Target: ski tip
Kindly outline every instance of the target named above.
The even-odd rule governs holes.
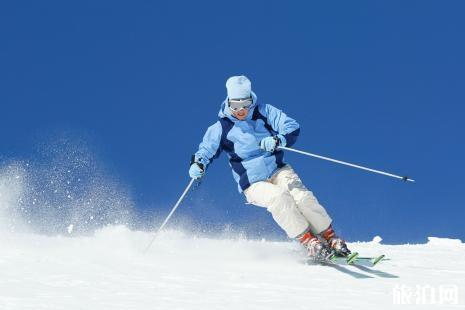
[[[380,261],[384,259],[385,255],[381,255],[377,257],[372,260],[372,265],[374,266],[380,262]]]

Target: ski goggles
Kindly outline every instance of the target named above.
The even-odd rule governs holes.
[[[233,111],[239,111],[243,109],[247,109],[252,105],[253,101],[251,97],[247,98],[239,99],[229,99],[228,102],[229,108]]]

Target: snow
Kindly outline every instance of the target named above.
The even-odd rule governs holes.
[[[387,245],[372,241],[351,243],[350,248],[366,255],[387,254],[391,260],[383,262],[372,270],[353,266],[334,267],[303,264],[304,254],[295,242],[276,242],[261,240],[249,240],[235,236],[219,239],[195,236],[179,231],[165,231],[160,234],[147,254],[142,253],[153,235],[147,232],[133,231],[123,226],[111,226],[97,231],[94,235],[74,237],[66,233],[62,236],[47,236],[30,233],[0,231],[0,309],[10,310],[29,309],[233,309],[380,309],[463,309],[465,292],[465,244],[458,240],[431,237],[427,244]],[[458,297],[455,301],[439,295],[442,288],[456,288]],[[395,304],[401,290],[404,305]],[[422,300],[419,291],[429,293]],[[432,290],[436,299],[432,302],[430,297]]]
[[[426,244],[384,245],[380,236],[374,237],[371,241],[350,243],[351,249],[365,256],[385,254],[391,259],[372,269],[343,266],[336,267],[305,264],[305,254],[300,245],[294,242],[251,240],[227,231],[213,238],[181,231],[163,231],[154,242],[149,252],[143,253],[154,234],[108,223],[130,223],[132,203],[117,184],[103,176],[81,181],[77,187],[66,187],[68,178],[80,180],[78,176],[94,170],[92,165],[80,167],[85,160],[78,160],[72,176],[61,173],[67,165],[57,161],[58,169],[34,169],[26,164],[16,163],[0,168],[0,310],[45,309],[87,310],[146,309],[267,309],[411,309],[465,309],[465,245],[459,240],[431,237]],[[68,193],[74,198],[69,202]]]
[[[74,228],[74,225],[72,224],[70,224],[67,228],[68,233],[71,234]]]

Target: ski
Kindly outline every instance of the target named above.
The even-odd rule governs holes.
[[[333,263],[338,264],[347,264],[349,265],[354,263],[359,255],[358,252],[354,252],[350,254],[347,257],[334,255],[328,259]]]
[[[359,253],[355,252],[346,257],[336,256],[334,256],[329,258],[329,262],[331,263],[343,265],[360,265],[369,267],[373,267],[375,266],[382,261],[389,260],[387,259],[386,259],[384,254],[382,255],[377,256],[373,257],[363,257],[359,256]]]
[[[355,252],[346,257],[338,256],[336,254],[332,254],[327,257],[323,258],[316,258],[312,257],[308,258],[308,262],[311,263],[315,264],[332,265],[330,264],[337,265],[343,265],[352,264],[356,259],[358,255],[359,254]]]
[[[384,254],[382,255],[371,257],[365,257],[359,256],[359,252],[354,252],[345,257],[333,254],[325,258],[309,258],[307,262],[312,264],[333,265],[352,265],[357,266],[374,267],[382,261],[390,260],[386,258]]]
[[[372,267],[378,264],[379,262],[388,260],[389,259],[385,258],[385,254],[374,257],[358,257],[357,256],[356,263],[360,264],[364,263],[367,264]]]

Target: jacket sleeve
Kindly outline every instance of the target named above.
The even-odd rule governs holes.
[[[289,117],[282,111],[271,105],[267,104],[265,107],[266,113],[266,117],[269,123],[273,130],[277,132],[283,146],[292,146],[296,141],[300,133],[300,125],[293,119]]]
[[[221,145],[222,127],[219,121],[218,121],[207,129],[202,141],[199,145],[199,149],[195,154],[195,161],[201,163],[205,166],[206,168],[211,161],[219,156],[222,150]]]

